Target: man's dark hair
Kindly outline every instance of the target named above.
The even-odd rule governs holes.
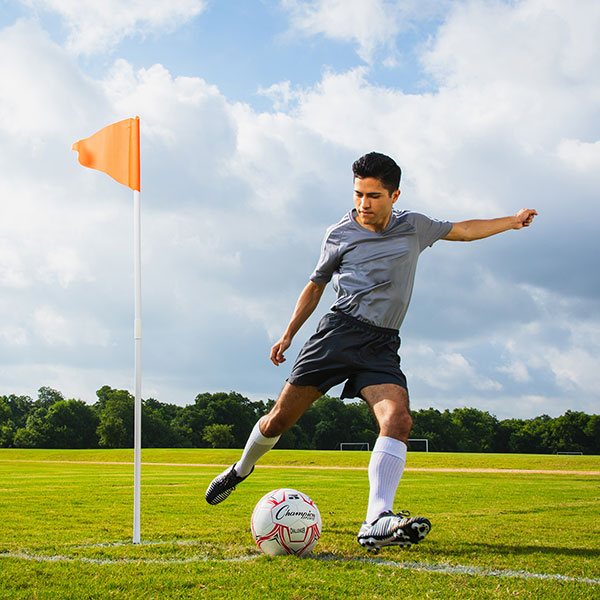
[[[353,173],[355,177],[364,178],[372,177],[378,179],[386,190],[391,194],[399,188],[401,176],[401,169],[392,158],[383,154],[375,152],[371,152],[366,154],[354,162],[352,166]]]

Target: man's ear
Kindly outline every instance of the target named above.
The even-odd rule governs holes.
[[[398,199],[401,193],[400,189],[396,189],[392,194],[392,200],[394,204]]]

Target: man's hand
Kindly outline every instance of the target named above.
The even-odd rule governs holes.
[[[286,361],[286,359],[284,356],[284,352],[288,349],[291,344],[291,339],[284,336],[275,344],[273,346],[271,350],[270,358],[274,365],[277,366],[282,363]]]
[[[285,361],[284,352],[289,348],[296,333],[316,308],[326,286],[326,284],[319,284],[309,281],[301,293],[299,297],[291,319],[282,337],[271,349],[270,358],[274,365],[277,366]]]
[[[513,228],[518,229],[529,226],[533,220],[538,214],[536,210],[532,209],[521,209],[516,215],[517,225]]]

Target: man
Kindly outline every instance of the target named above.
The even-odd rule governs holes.
[[[332,279],[337,298],[330,312],[321,319],[317,331],[304,346],[275,405],[254,427],[240,460],[214,479],[206,490],[206,500],[214,505],[227,498],[233,489],[251,473],[255,464],[300,417],[312,403],[332,387],[345,381],[342,398],[360,397],[368,404],[381,428],[372,452],[368,470],[370,489],[366,519],[358,534],[358,543],[377,553],[382,546],[408,546],[423,539],[432,526],[426,517],[410,517],[406,511],[394,514],[393,502],[404,468],[409,433],[412,425],[406,379],[400,368],[399,347],[399,329],[408,308],[419,253],[438,240],[469,241],[529,226],[537,212],[525,208],[513,216],[495,219],[456,222],[436,221],[418,213],[392,209],[398,198],[401,170],[390,157],[372,152],[353,163],[354,185],[354,208],[326,232],[319,261],[300,297],[284,334],[271,349],[271,361],[277,366],[285,361],[284,353],[289,347],[294,336],[316,308],[326,285]]]

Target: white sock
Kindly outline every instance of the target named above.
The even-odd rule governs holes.
[[[368,472],[370,486],[369,501],[366,519],[368,523],[373,522],[381,513],[389,510],[393,512],[393,505],[396,491],[402,476],[406,460],[407,447],[405,443],[397,439],[385,436],[380,436],[375,443],[369,463]]]
[[[253,467],[259,459],[271,449],[272,449],[281,436],[277,436],[272,438],[268,438],[262,435],[259,428],[260,419],[255,425],[246,443],[242,456],[235,466],[235,471],[238,476],[244,477],[250,473]]]

